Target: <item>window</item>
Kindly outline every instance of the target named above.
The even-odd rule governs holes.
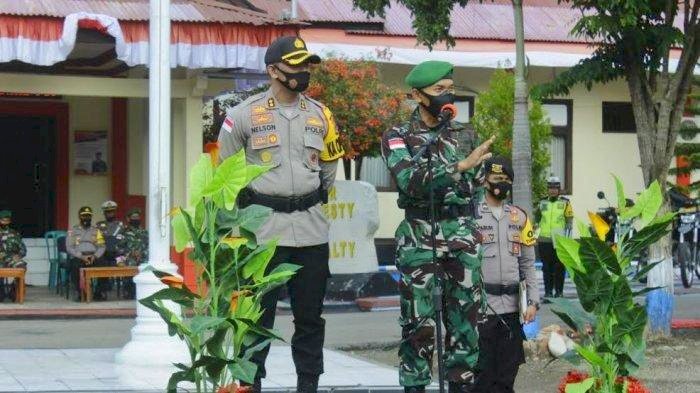
[[[636,126],[631,102],[602,102],[602,117],[603,125],[602,129],[604,133],[636,133]]]
[[[364,157],[361,164],[359,180],[365,181],[375,186],[378,191],[396,191],[396,187],[386,166],[381,156],[377,157]],[[456,96],[455,105],[457,108],[457,115],[456,120],[463,123],[469,123],[473,115],[474,107],[474,96]]]
[[[572,100],[544,100],[542,107],[545,115],[549,120],[552,127],[552,137],[550,145],[550,162],[549,173],[557,177],[561,180],[564,194],[572,194]]]

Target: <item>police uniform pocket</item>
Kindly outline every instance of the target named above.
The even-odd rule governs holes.
[[[304,135],[304,162],[305,166],[313,171],[320,171],[319,158],[324,146],[322,136],[307,131]]]
[[[251,136],[249,141],[250,145],[250,150],[247,155],[249,162],[259,165],[265,165],[275,167],[279,166],[281,162],[280,151],[280,143],[278,133],[273,131],[274,132],[255,133]]]
[[[508,246],[510,254],[516,256],[520,256],[521,252],[521,237],[520,232],[516,231],[508,231]]]

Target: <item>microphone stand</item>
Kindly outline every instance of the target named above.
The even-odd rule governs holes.
[[[447,128],[450,118],[448,117],[440,122],[434,135],[431,135],[425,143],[420,148],[417,153],[412,159],[412,161],[418,163],[422,157],[427,158],[428,181],[429,195],[430,223],[431,227],[430,236],[432,248],[432,263],[434,267],[435,275],[435,285],[432,292],[432,296],[435,310],[436,340],[437,351],[438,379],[439,393],[445,393],[444,343],[442,333],[443,311],[443,273],[441,265],[438,262],[436,242],[437,224],[434,200],[433,165],[432,153],[430,147],[437,144],[439,136],[443,130]]]

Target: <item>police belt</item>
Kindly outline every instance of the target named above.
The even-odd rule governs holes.
[[[438,220],[444,220],[467,216],[471,215],[474,212],[470,209],[470,205],[438,205],[435,209],[435,218]],[[429,207],[405,207],[405,218],[408,220],[416,219],[425,220],[430,220],[430,211]]]
[[[278,212],[287,213],[298,211],[305,211],[322,201],[322,190],[316,190],[306,195],[287,197],[273,196],[257,193],[247,188],[240,192],[237,200],[239,208],[243,208],[253,204],[265,206],[270,208]]]
[[[486,293],[494,296],[513,295],[519,295],[519,284],[495,284],[485,283],[484,285]]]

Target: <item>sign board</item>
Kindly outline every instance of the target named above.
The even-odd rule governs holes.
[[[335,181],[334,185],[329,192],[329,203],[323,206],[323,210],[330,223],[329,243],[330,251],[329,267],[332,274],[347,274],[377,272],[378,266],[374,237],[379,225],[379,221],[377,191],[373,185],[360,181]]]

